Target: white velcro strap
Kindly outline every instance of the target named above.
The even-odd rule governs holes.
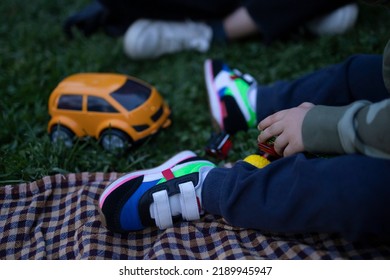
[[[172,226],[173,224],[171,211],[170,207],[169,198],[166,190],[162,190],[160,191],[152,194],[154,203],[152,203],[153,210],[152,210],[154,213],[154,217],[156,225],[161,229],[165,229]]]
[[[188,182],[180,184],[179,183],[180,195],[180,202],[182,213],[183,220],[184,219],[188,221],[197,220],[201,217],[200,216],[197,199],[194,186],[192,182]]]
[[[243,77],[246,82],[250,84],[250,83],[254,82],[255,79],[249,74],[244,74]]]

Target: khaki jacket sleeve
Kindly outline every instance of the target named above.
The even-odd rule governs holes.
[[[304,146],[307,151],[317,153],[339,154],[344,153],[359,153],[374,157],[385,158],[390,159],[390,98],[377,103],[371,103],[367,101],[358,101],[346,106],[341,107],[321,106],[321,105],[313,107],[307,114],[304,120],[302,130],[302,134]]]

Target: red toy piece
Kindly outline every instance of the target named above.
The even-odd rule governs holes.
[[[264,142],[266,143],[258,143],[258,146],[261,153],[265,158],[272,160],[280,158],[281,156],[278,154],[276,152],[273,145],[274,145],[275,137],[274,137]]]
[[[207,154],[211,156],[215,157],[219,159],[223,159],[227,158],[229,152],[232,147],[232,143],[231,138],[229,134],[225,132],[222,132],[217,134],[215,133],[212,134],[205,149]]]

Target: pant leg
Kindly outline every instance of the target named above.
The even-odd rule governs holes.
[[[216,20],[224,18],[228,14],[235,10],[240,4],[240,0],[214,0],[210,1],[202,0],[195,1],[189,0],[146,0],[140,1],[118,0],[98,0],[109,12],[107,17],[106,17],[104,26],[106,33],[112,36],[118,36],[123,35],[131,24],[135,21],[142,18],[161,20],[183,21],[184,20]]]
[[[357,1],[345,0],[318,0],[314,1],[296,0],[274,0],[270,1],[248,0],[243,2],[251,17],[257,24],[262,33],[265,42],[270,42],[277,39],[281,39],[310,20],[323,15],[345,5]]]
[[[271,114],[281,110],[297,106],[304,102],[311,102],[318,105],[341,106],[349,104],[357,100],[368,100],[373,102],[377,102],[390,97],[390,96],[384,84],[382,73],[382,55],[355,55],[350,57],[340,64],[333,65],[319,70],[292,81],[280,81],[268,86],[261,86],[258,88],[257,103],[257,119],[260,121]]]
[[[291,156],[277,160],[260,170],[245,162],[240,162],[230,169],[224,168],[216,168],[211,170],[205,180],[202,192],[202,203],[205,210],[210,213],[223,216],[231,224],[239,227],[286,233],[304,233],[317,232],[338,233],[353,240],[370,236],[383,237],[390,237],[390,160],[377,159],[359,155],[350,155],[340,156],[328,159],[320,158],[309,159],[302,154]]]
[[[129,26],[134,21],[138,19],[143,18],[166,20],[186,20],[190,19],[195,20],[199,20],[220,19],[229,14],[242,4],[240,0],[199,0],[195,1],[191,0],[144,0],[140,1],[120,0],[97,0],[100,2],[110,10],[116,17],[120,18],[120,21],[126,22]]]

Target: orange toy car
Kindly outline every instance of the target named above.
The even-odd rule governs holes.
[[[70,76],[61,81],[51,94],[48,105],[49,114],[51,118],[48,124],[48,131],[53,142],[63,141],[66,146],[72,147],[74,136],[81,137],[89,136],[99,139],[105,150],[125,149],[166,127],[171,124],[169,107],[155,88],[144,82],[133,77],[121,74],[97,73],[78,73]]]

